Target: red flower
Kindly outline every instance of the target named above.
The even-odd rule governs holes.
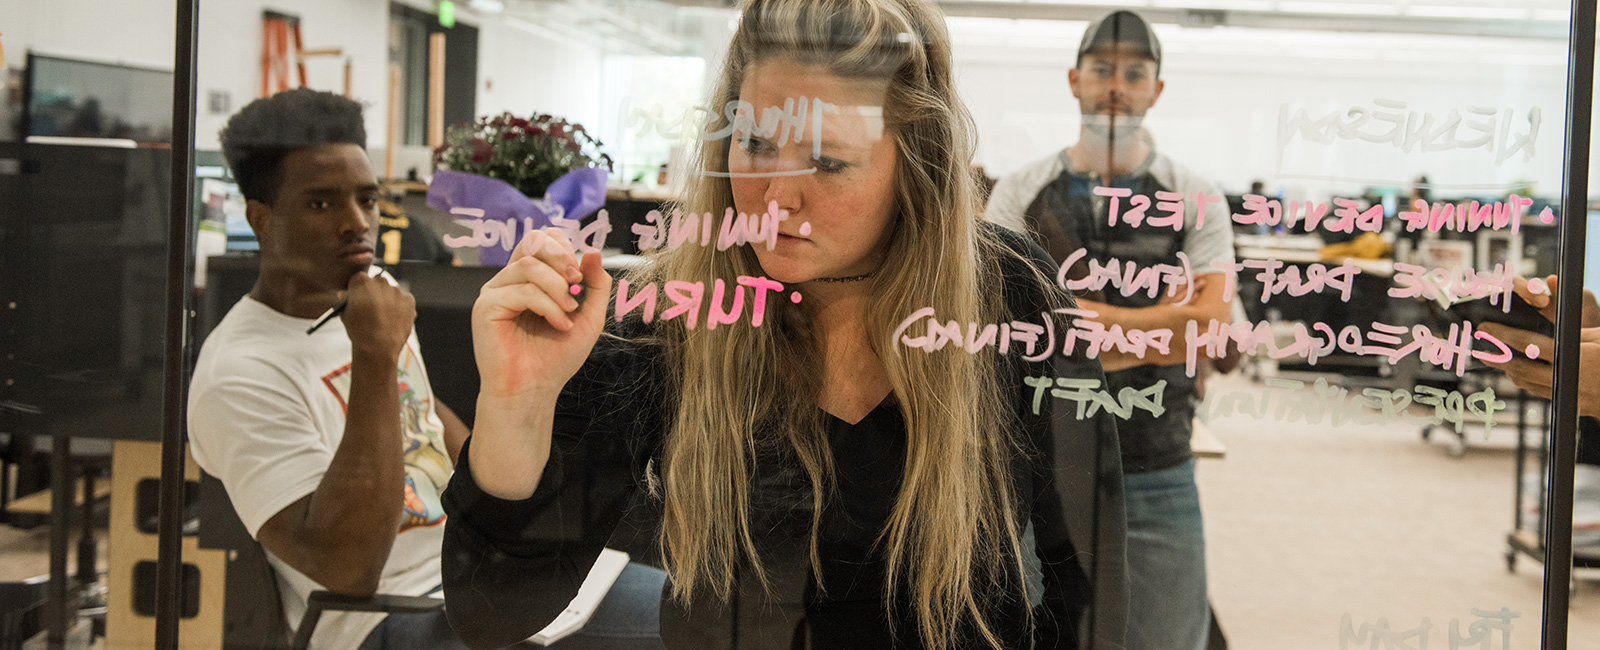
[[[474,138],[471,143],[472,147],[472,152],[471,161],[476,164],[483,164],[489,162],[493,154],[493,146],[488,142],[480,138]]]
[[[552,124],[549,129],[549,133],[552,137],[561,138],[565,138],[567,137],[561,124],[557,123],[558,124]]]
[[[574,141],[569,140],[566,145],[569,150],[574,152],[578,152],[581,147]]]
[[[519,134],[514,131],[507,130],[503,135],[503,140],[508,141],[513,140],[517,138]]]
[[[545,135],[545,131],[539,127],[535,126],[531,126],[528,130],[528,133],[533,136],[541,136]]]
[[[529,128],[530,124],[527,120],[520,118],[514,118],[511,120],[511,124],[516,127],[525,129]]]

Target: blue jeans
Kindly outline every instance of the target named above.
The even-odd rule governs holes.
[[[1204,648],[1209,637],[1210,614],[1207,596],[1203,527],[1193,459],[1180,465],[1159,471],[1126,475],[1127,559],[1130,578],[1127,641],[1128,650],[1195,650]]]
[[[659,569],[630,562],[607,593],[593,615],[581,630],[549,646],[556,650],[665,650],[659,635],[659,606],[666,575]],[[442,610],[423,614],[390,614],[361,643],[359,650],[469,650],[451,631]]]

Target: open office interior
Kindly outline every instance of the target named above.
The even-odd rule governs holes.
[[[1084,246],[1044,274],[1077,299],[1121,313],[1218,297],[1228,317],[1166,327],[1134,319],[1112,328],[1085,311],[972,323],[907,311],[869,352],[882,357],[1042,353],[1105,365],[1091,384],[1033,378],[1007,399],[1065,420],[1118,420],[1124,471],[1137,475],[1140,426],[1179,419],[1199,505],[1205,649],[1534,647],[1545,611],[1546,479],[1554,461],[1548,375],[1532,390],[1502,366],[1549,367],[1552,354],[1476,324],[1507,322],[1513,292],[1552,295],[1547,276],[1600,291],[1600,226],[1600,207],[1600,159],[1588,157],[1586,210],[1563,202],[1569,132],[1594,120],[1568,114],[1569,90],[1594,94],[1593,77],[1569,83],[1569,4],[1560,0],[928,0],[941,13],[953,91],[969,120],[974,219],[1031,236],[1055,259],[1051,191],[1094,218],[1062,229]],[[790,187],[820,207],[865,185],[829,185],[823,126],[865,115],[864,141],[896,136],[897,165],[912,165],[905,114],[883,106],[839,107],[797,91],[769,106],[716,101],[736,36],[752,22],[736,0],[198,0],[192,196],[173,196],[172,161],[187,140],[172,125],[178,34],[174,3],[157,0],[0,1],[0,650],[53,641],[68,647],[153,648],[168,264],[172,202],[193,205],[186,374],[202,359],[202,344],[257,284],[275,250],[219,135],[253,101],[301,86],[359,105],[376,211],[373,258],[415,298],[415,327],[432,396],[470,428],[483,420],[472,306],[538,218],[598,250],[616,279],[691,246],[763,256],[797,238],[776,214]],[[232,516],[238,488],[200,453],[188,459],[180,633],[184,648],[288,647],[280,592],[290,588],[254,519]],[[1574,476],[1568,648],[1600,645],[1600,421],[1583,417]],[[776,328],[783,310],[809,308],[799,295],[740,277],[751,308],[722,312],[723,288],[619,285],[606,322],[641,314],[701,332],[762,326],[758,294]],[[748,139],[818,139],[801,172],[770,171],[756,210],[693,214],[710,176],[739,188]],[[1095,100],[1093,31],[1113,10],[1133,11],[1155,79],[1117,76],[1107,109]],[[1588,231],[1582,277],[1561,275],[1562,233]],[[1133,253],[1138,233],[1161,233],[1165,266]],[[1119,165],[1082,153],[1111,138],[1106,150],[1141,157]],[[1153,368],[1135,388],[1115,389],[1129,368]],[[527,178],[548,160],[559,172],[530,186]],[[728,134],[719,159],[699,155]],[[52,511],[63,484],[75,495]],[[931,42],[902,32],[906,48]],[[1600,346],[1600,326],[1581,339]]]

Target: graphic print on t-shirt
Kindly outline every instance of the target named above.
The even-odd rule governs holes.
[[[439,496],[450,475],[451,465],[443,443],[443,427],[434,411],[431,394],[425,390],[426,378],[420,361],[412,347],[408,346],[402,352],[397,370],[405,469],[404,517],[401,523],[400,533],[412,528],[440,525],[445,518]],[[347,364],[323,377],[323,382],[338,400],[342,410],[347,412],[351,365]]]

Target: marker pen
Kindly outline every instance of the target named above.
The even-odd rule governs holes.
[[[312,325],[306,332],[309,335],[342,313],[348,305],[348,297],[329,310]],[[376,265],[370,265],[367,271],[368,278],[377,278],[384,272],[382,268]]]

